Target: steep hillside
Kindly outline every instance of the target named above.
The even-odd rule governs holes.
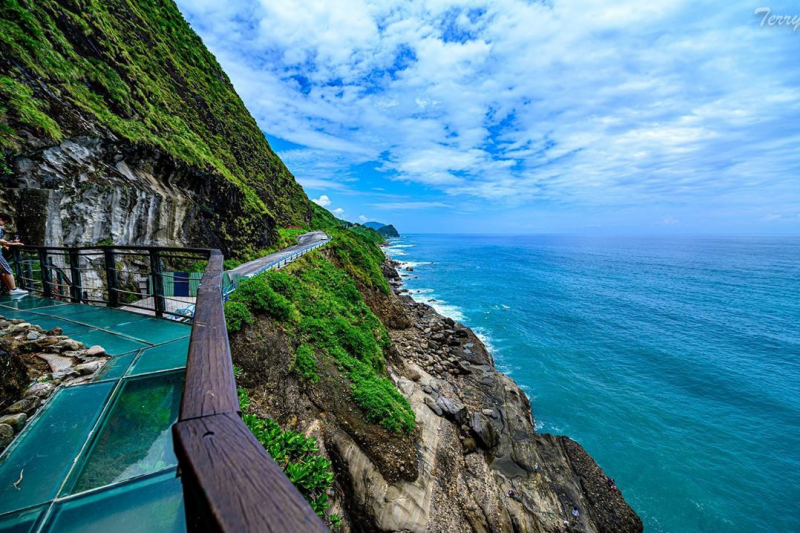
[[[224,73],[171,0],[3,0],[0,9],[0,145],[2,153],[3,192],[0,205],[21,216],[20,233],[29,240],[76,244],[108,239],[118,242],[181,242],[189,244],[216,245],[237,253],[273,242],[275,225],[305,224],[311,215],[309,202],[294,178],[271,148]],[[59,221],[66,214],[66,225]]]
[[[346,227],[321,208],[315,208],[314,229],[324,229],[334,240],[282,270],[263,274],[243,283],[226,307],[232,351],[248,416],[275,420],[282,430],[315,438],[320,454],[317,478],[321,480],[306,497],[329,524],[350,531],[460,532],[464,531],[597,532],[641,533],[642,523],[610,480],[578,444],[568,438],[536,434],[528,396],[508,377],[495,370],[491,354],[471,330],[400,293],[400,275],[376,245],[384,239],[375,230],[361,226]],[[332,495],[330,499],[319,500],[320,493]]]

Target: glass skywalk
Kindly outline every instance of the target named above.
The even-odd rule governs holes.
[[[49,330],[60,326],[64,334],[88,346],[101,345],[112,358],[91,383],[60,388],[42,408],[0,458],[0,532],[111,531],[115,533],[175,531],[185,531],[182,490],[176,475],[177,462],[173,450],[171,427],[177,420],[191,329],[189,325],[118,310],[28,296],[21,299],[0,298],[0,315],[10,319],[18,318]]]

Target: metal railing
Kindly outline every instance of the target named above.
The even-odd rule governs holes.
[[[209,249],[132,246],[115,246],[74,247],[25,246],[12,248],[12,256],[17,282],[20,287],[46,297],[78,303],[99,304],[184,321],[191,320],[200,279],[210,254]]]
[[[240,280],[256,276],[270,270],[283,268],[300,257],[310,252],[327,244],[332,239],[328,238],[299,248],[291,253],[280,257],[265,264],[256,270],[246,276],[239,275],[232,271],[227,271],[223,273],[223,294],[226,301],[232,292],[237,288]]]

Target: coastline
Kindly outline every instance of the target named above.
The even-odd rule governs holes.
[[[422,427],[429,428],[433,419],[437,433],[443,433],[442,420],[452,424],[448,447],[457,447],[465,462],[464,470],[454,469],[447,477],[464,478],[464,486],[475,493],[471,497],[453,493],[452,488],[440,487],[443,492],[450,493],[449,505],[458,502],[462,512],[476,505],[484,509],[482,522],[492,530],[506,530],[510,520],[516,531],[643,531],[642,522],[610,479],[580,445],[567,437],[536,433],[529,398],[512,379],[497,369],[492,354],[475,331],[430,305],[438,302],[416,301],[405,286],[404,277],[411,277],[419,263],[403,262],[389,256],[384,245],[387,256],[384,273],[410,321],[410,327],[389,330],[398,354],[399,389],[409,398],[417,413],[422,406]],[[428,449],[433,455],[430,462],[435,464],[441,441],[434,445],[432,437],[423,429],[423,450]],[[494,509],[494,520],[489,520],[486,505]],[[438,513],[434,510],[428,518],[435,525]],[[489,501],[477,503],[480,494]],[[427,462],[423,453],[422,464]]]

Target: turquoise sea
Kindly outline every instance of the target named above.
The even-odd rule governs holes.
[[[650,532],[800,532],[800,238],[605,238],[601,237],[412,235],[393,241],[388,254],[415,267],[405,281],[413,296],[477,330],[486,340],[500,369],[510,374],[530,396],[538,431],[568,435],[580,442],[615,480]]]

